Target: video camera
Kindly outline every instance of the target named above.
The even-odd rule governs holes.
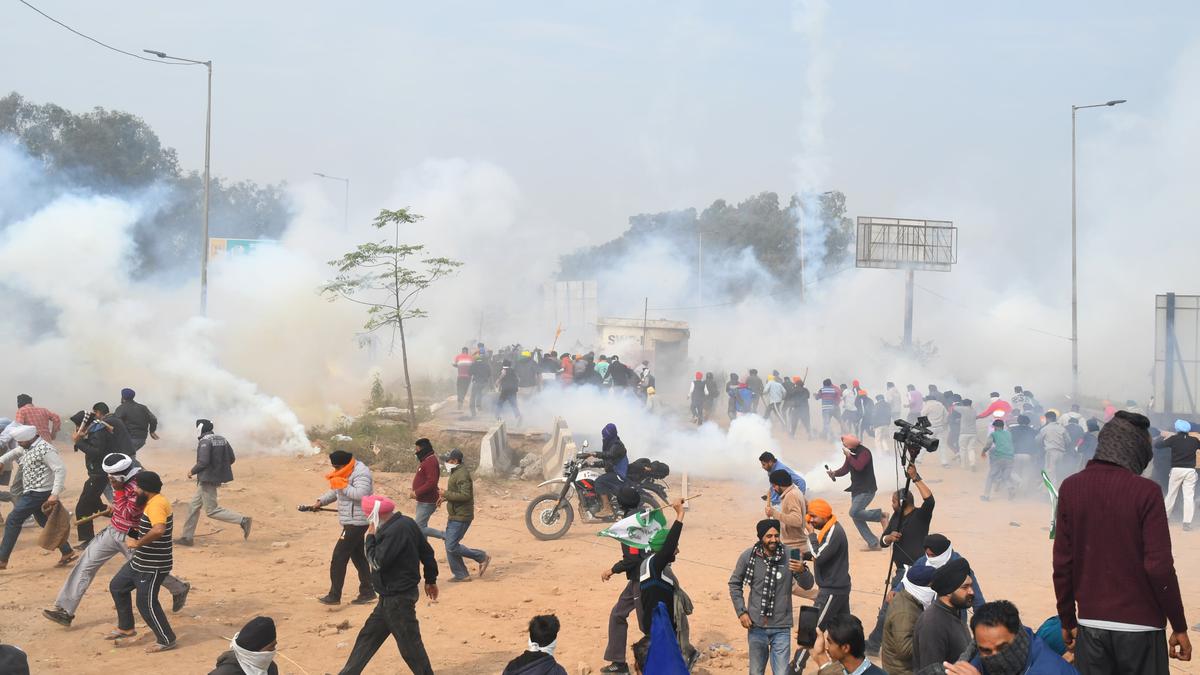
[[[937,452],[940,441],[932,435],[930,420],[925,415],[917,418],[916,424],[912,424],[900,418],[893,423],[899,428],[893,435],[893,439],[903,448],[904,452],[901,456],[902,460],[913,461],[922,450],[929,452]]]

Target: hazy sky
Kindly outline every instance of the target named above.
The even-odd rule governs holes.
[[[805,38],[793,29],[793,5],[784,2],[570,3],[312,3],[308,2],[91,3],[39,0],[41,9],[85,32],[132,51],[152,48],[215,62],[213,168],[221,176],[306,182],[313,170],[351,176],[360,216],[375,210],[399,173],[429,157],[486,159],[510,172],[522,192],[522,216],[568,229],[587,228],[589,240],[621,230],[629,214],[734,199],[762,190],[792,191],[801,115],[808,104],[804,69],[811,59]],[[1026,216],[1060,226],[1066,213],[1070,105],[1124,97],[1132,102],[1120,110],[1088,111],[1081,137],[1105,133],[1120,115],[1140,115],[1161,106],[1170,70],[1200,21],[1200,5],[1157,2],[1152,10],[1121,3],[905,3],[837,2],[827,11],[821,48],[828,65],[828,117],[822,130],[829,157],[828,186],[847,192],[852,213],[962,219],[944,204],[948,193],[989,200],[1019,198],[1038,207]],[[108,51],[72,35],[13,0],[0,4],[2,87],[78,110],[100,105],[143,115],[190,168],[200,166],[203,135],[203,71],[146,64]]]
[[[538,237],[560,253],[622,232],[628,215],[739,199],[764,189],[790,194],[809,175],[809,189],[845,191],[850,214],[951,219],[960,227],[960,263],[953,274],[924,277],[958,305],[921,296],[920,311],[938,310],[948,326],[978,303],[1003,308],[1013,297],[1036,298],[1041,307],[1011,301],[1007,319],[1060,335],[1069,333],[1070,106],[1124,98],[1129,104],[1080,112],[1081,320],[1085,362],[1129,346],[1113,309],[1135,317],[1139,378],[1149,357],[1153,292],[1196,292],[1194,266],[1200,147],[1200,4],[879,2],[469,3],[86,3],[40,0],[34,4],[76,28],[131,51],[150,48],[215,62],[213,171],[223,177],[289,182],[327,195],[340,218],[340,186],[313,182],[312,171],[351,176],[357,221],[440,180],[438,171],[481,184],[442,195],[463,231],[441,232],[442,240],[475,236],[467,223],[494,219],[490,236]],[[202,163],[204,69],[165,67],[109,52],[54,25],[14,0],[0,3],[0,88],[81,111],[96,105],[130,111],[143,116],[191,169]],[[1030,346],[1062,361],[1066,343],[1036,335]],[[891,307],[901,295],[887,290],[871,296]],[[464,205],[463,193],[483,197]]]

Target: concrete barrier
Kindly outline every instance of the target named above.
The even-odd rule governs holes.
[[[571,431],[563,418],[556,417],[553,424],[549,439],[539,454],[543,478],[547,480],[562,476],[562,466],[566,458],[572,456],[578,451]]]
[[[513,450],[508,446],[506,426],[504,422],[500,422],[486,433],[481,441],[478,473],[482,475],[496,475],[507,476],[517,465]]]

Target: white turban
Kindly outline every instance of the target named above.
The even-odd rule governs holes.
[[[14,424],[9,426],[6,430],[8,434],[14,441],[23,442],[31,441],[39,435],[35,426]]]
[[[109,474],[122,474],[133,465],[133,461],[129,456],[121,453],[109,453],[103,459],[103,470]]]

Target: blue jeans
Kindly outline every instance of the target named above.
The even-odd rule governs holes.
[[[880,509],[866,510],[877,494],[875,491],[857,494],[852,496],[851,505],[849,513],[858,531],[869,547],[878,545],[878,539],[868,527],[868,523],[879,523],[883,514]]]
[[[447,524],[444,534],[445,548],[448,562],[453,576],[460,579],[469,577],[469,572],[462,558],[469,558],[478,563],[482,563],[486,559],[487,555],[485,551],[472,549],[461,544],[463,538],[471,525],[471,521],[458,521],[450,520]]]
[[[772,675],[785,675],[788,671],[789,667],[791,639],[791,630],[787,628],[769,628],[751,627],[748,632],[749,670],[750,675],[764,675],[769,658]]]
[[[14,548],[21,530],[21,526],[31,514],[39,526],[45,527],[47,516],[41,512],[41,506],[46,502],[50,495],[49,491],[44,492],[25,492],[17,500],[12,511],[5,521],[3,539],[0,543],[0,561],[7,562]],[[70,544],[64,543],[58,548],[63,555],[69,555],[72,551]]]
[[[434,503],[428,503],[416,502],[414,517],[415,522],[417,523],[427,538],[431,537],[441,539],[445,538],[443,532],[427,525],[431,517],[437,510],[437,505]]]

